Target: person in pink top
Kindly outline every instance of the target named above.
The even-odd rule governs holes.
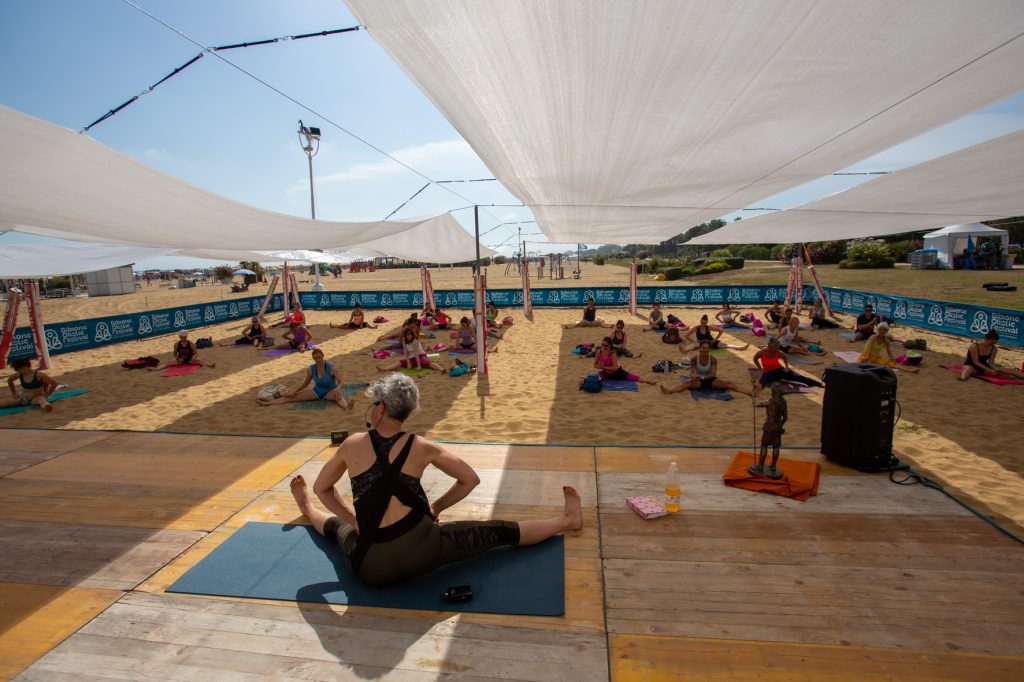
[[[417,369],[431,369],[444,372],[446,370],[438,364],[431,361],[425,352],[419,340],[415,327],[411,325],[404,328],[401,336],[402,358],[386,364],[377,366],[378,371],[390,371],[400,368]]]
[[[594,367],[598,369],[602,380],[630,380],[652,385],[657,383],[626,371],[619,362],[610,337],[606,336],[602,339],[601,346],[595,356]]]

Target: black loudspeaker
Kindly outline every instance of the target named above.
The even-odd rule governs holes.
[[[892,455],[892,446],[895,417],[897,380],[893,370],[879,365],[867,363],[830,365],[825,371],[823,380],[826,384],[821,427],[821,452],[830,460],[861,471],[884,471],[899,465],[899,461]]]

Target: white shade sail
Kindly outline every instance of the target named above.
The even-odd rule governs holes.
[[[782,211],[736,222],[690,240],[687,244],[761,244],[807,242],[875,236],[930,229],[954,223],[967,223],[1024,214],[1024,131],[1019,131],[879,178],[825,198]]]
[[[763,198],[833,172],[1024,88],[1024,17],[1019,0],[864,0],[857,2],[726,0],[568,0],[550,3],[503,0],[345,0],[359,21],[457,128],[503,184],[533,210],[541,228],[553,243],[655,241],[671,237],[692,225],[754,204]]]
[[[84,273],[129,265],[142,260],[169,255],[174,249],[130,246],[81,244],[77,245],[19,244],[0,247],[0,278],[32,278]]]
[[[388,237],[405,252],[414,241],[419,244],[420,261],[455,262],[474,258],[476,241],[449,214],[411,220],[342,223],[307,219],[266,211],[229,200],[159,172],[89,138],[0,105],[0,224],[21,232],[70,240],[158,247],[237,251],[239,244],[252,251],[274,251],[316,248],[340,250],[370,241],[386,245]],[[403,232],[422,226],[415,240],[401,237]],[[434,249],[428,235],[445,245]]]

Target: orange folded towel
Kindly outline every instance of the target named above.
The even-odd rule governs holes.
[[[755,462],[755,457],[752,453],[740,451],[735,456],[723,477],[725,485],[756,492],[767,492],[805,502],[809,497],[817,494],[820,477],[820,464],[815,462],[806,462],[780,458],[777,465],[783,472],[784,476],[776,481],[762,476],[752,476],[746,469]]]

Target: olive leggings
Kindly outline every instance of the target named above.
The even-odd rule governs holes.
[[[438,524],[425,515],[410,530],[394,540],[373,543],[367,552],[358,575],[363,582],[375,586],[384,586],[427,573],[445,564],[467,559],[499,546],[519,544],[520,532],[518,523],[505,521],[463,521]],[[356,547],[357,535],[353,526],[338,517],[332,517],[325,522],[324,536],[335,538],[348,562]]]

